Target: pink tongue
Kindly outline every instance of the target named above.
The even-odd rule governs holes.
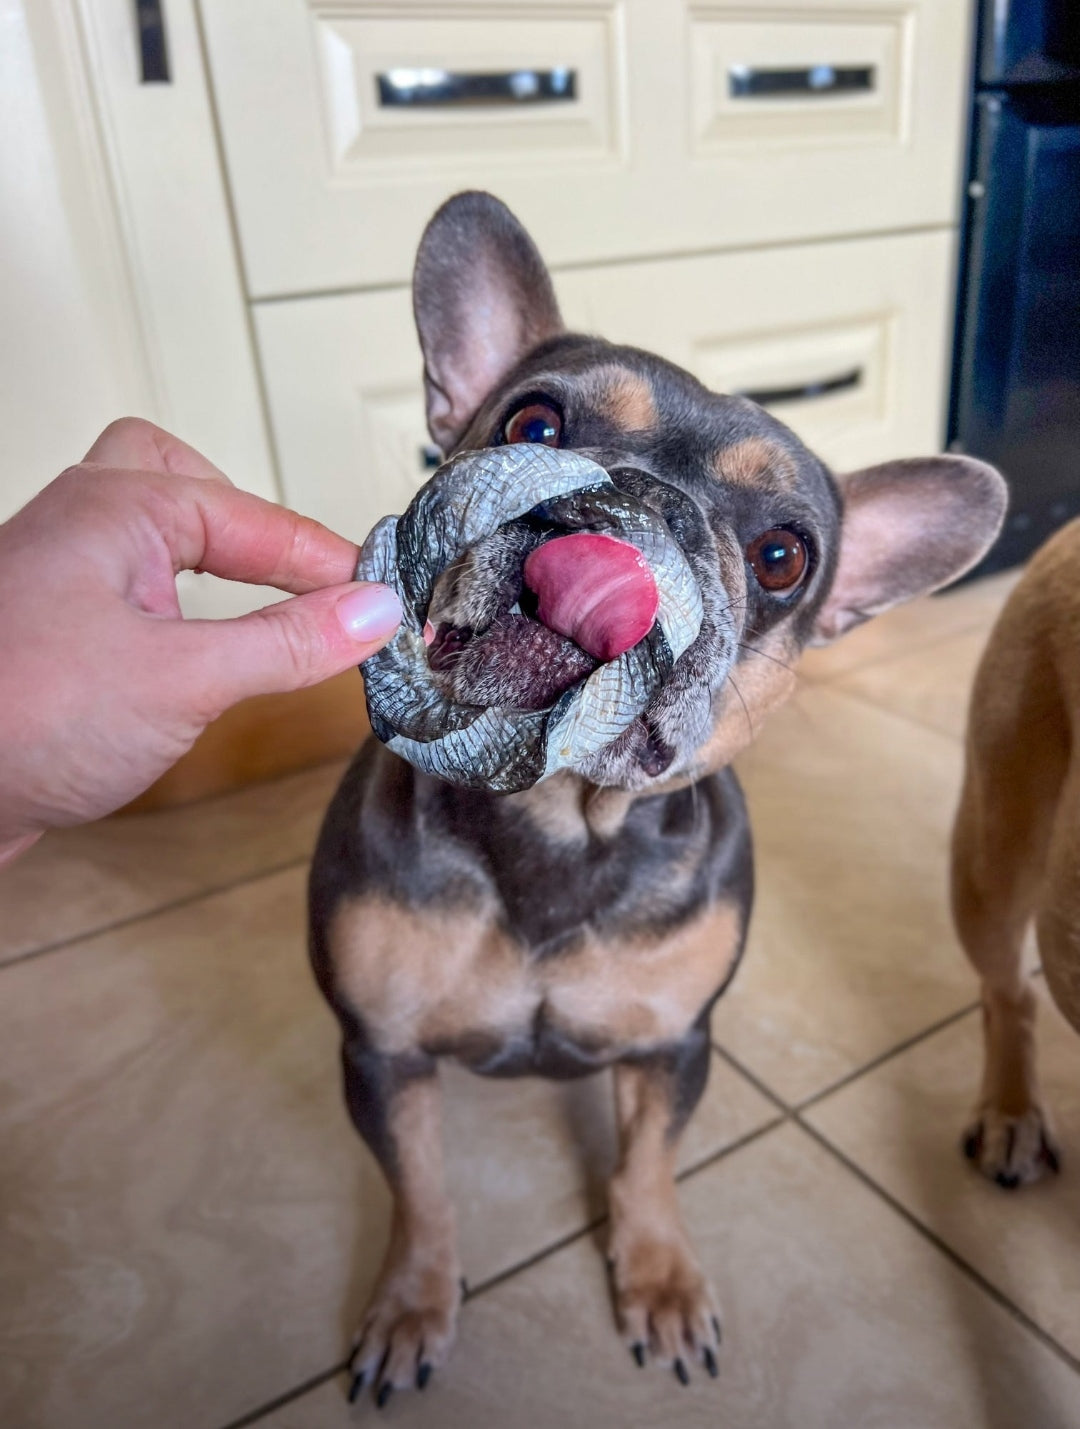
[[[632,545],[605,534],[582,532],[550,540],[530,553],[524,568],[525,583],[538,597],[538,617],[546,626],[572,639],[598,661],[611,661],[635,645],[652,629],[660,600],[655,580],[644,557]]]

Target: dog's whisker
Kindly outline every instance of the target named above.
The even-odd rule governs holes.
[[[797,673],[797,667],[747,642],[739,641],[738,647],[778,665],[792,673]]]
[[[725,681],[730,684],[737,696],[742,707],[746,720],[750,739],[753,739],[754,733],[754,729],[748,706],[739,688],[729,671]]]

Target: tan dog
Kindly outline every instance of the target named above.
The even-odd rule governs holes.
[[[1059,1156],[1039,1091],[1034,1042],[1036,999],[1022,965],[1022,943],[1033,919],[1046,982],[1060,1011],[1080,1032],[1080,763],[1071,757],[1080,724],[1080,521],[1073,521],[1045,545],[1032,560],[997,621],[976,676],[969,715],[965,779],[953,837],[952,893],[955,922],[966,952],[982,978],[985,1037],[985,1070],[976,1121],[964,1136],[964,1151],[989,1178],[1010,1189],[1059,1169]]]

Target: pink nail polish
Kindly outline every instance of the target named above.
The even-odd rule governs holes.
[[[392,634],[400,623],[402,615],[400,603],[395,592],[386,586],[378,584],[365,584],[341,597],[336,606],[336,612],[341,625],[349,636],[358,641],[371,641],[384,638]]]

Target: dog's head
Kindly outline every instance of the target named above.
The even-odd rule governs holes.
[[[669,788],[726,764],[753,737],[765,714],[791,693],[794,661],[805,645],[829,642],[873,615],[949,582],[979,560],[998,532],[1005,510],[1005,484],[992,467],[960,456],[896,461],[836,479],[785,425],[747,399],[710,392],[690,374],[651,353],[564,331],[549,275],[531,239],[506,207],[486,193],[464,193],[450,200],[433,216],[420,245],[414,279],[414,308],[423,352],[429,430],[444,454],[523,441],[581,450],[608,470],[617,486],[659,512],[687,558],[701,589],[704,617],[700,633],[674,666],[646,712],[582,771],[595,784],[639,790]],[[491,548],[459,564],[439,595],[443,633],[468,638],[474,626],[461,612],[487,605],[487,585],[507,574],[520,583],[520,564]],[[488,645],[486,686],[496,693],[502,678],[521,686],[521,663],[544,661],[543,643],[507,639]]]

